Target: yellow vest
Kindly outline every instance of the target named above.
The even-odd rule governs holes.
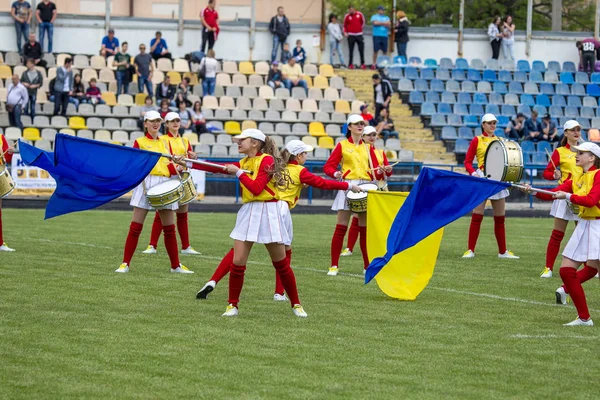
[[[291,181],[287,189],[279,192],[280,200],[286,201],[289,205],[289,208],[292,209],[296,206],[298,200],[303,186],[300,179],[300,175],[302,171],[305,167],[295,164],[288,164],[287,168]]]
[[[156,140],[150,139],[146,136],[135,139],[140,149],[149,151],[156,152],[163,154],[170,154],[166,146],[165,147],[165,142],[158,138]],[[149,175],[170,177],[171,174],[168,168],[170,162],[166,157],[161,157],[151,171]]]
[[[562,146],[556,149],[560,156],[560,164],[555,167],[560,167],[561,177],[558,184],[562,183],[568,179],[571,179],[574,183],[583,173],[583,168],[576,166],[576,158],[575,160],[576,152],[571,151],[568,147]]]
[[[160,138],[165,144],[166,149],[169,150],[169,144],[173,155],[182,155],[187,156],[189,146],[189,142],[187,139],[180,136],[178,137],[172,137],[167,134],[160,137]]]
[[[373,148],[379,165],[382,166],[384,166],[384,154],[383,150],[379,150],[375,148]]]
[[[369,154],[368,147],[362,144],[355,144],[346,139],[340,142],[342,153],[342,175],[343,179],[352,180],[372,180],[368,173],[370,168],[369,163]]]
[[[483,170],[485,159],[485,155],[487,148],[491,142],[501,139],[496,136],[489,136],[479,135],[478,137],[477,135],[478,141],[476,155],[477,159],[478,169]]]
[[[2,145],[4,141],[3,139],[3,135],[1,133],[0,135],[0,154],[4,153],[4,150],[2,149]],[[4,163],[4,156],[0,157],[0,165],[3,165]]]
[[[241,185],[242,193],[242,202],[244,203],[260,201],[280,200],[280,196],[278,190],[276,190],[273,180],[271,178],[266,187],[258,196],[254,196],[244,185]],[[269,156],[268,154],[263,154],[250,158],[246,157],[239,161],[240,168],[251,172],[247,174],[253,181],[256,177],[260,166],[264,157]]]
[[[595,170],[593,171],[589,171],[580,176],[577,180],[573,180],[573,194],[580,196],[584,196],[589,193],[593,185],[596,173],[600,171],[600,170]],[[590,208],[579,206],[580,211],[578,215],[582,219],[591,220],[596,219],[600,217],[600,209],[597,203],[595,206]]]

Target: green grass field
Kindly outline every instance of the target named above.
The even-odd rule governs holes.
[[[294,317],[288,304],[272,301],[274,272],[264,248],[256,246],[250,260],[238,318],[223,318],[227,296],[226,279],[205,302],[194,299],[196,291],[204,284],[231,243],[228,236],[236,218],[234,214],[189,214],[192,243],[202,256],[182,256],[183,262],[197,274],[188,276],[170,274],[168,259],[162,243],[156,256],[140,254],[147,244],[151,221],[149,216],[129,275],[112,273],[120,264],[131,212],[90,211],[43,222],[43,211],[4,209],[5,241],[18,252],[0,254],[0,399],[128,398],[295,399],[404,398],[511,399],[598,398],[600,359],[598,355],[598,328],[566,328],[561,325],[577,317],[573,306],[555,306],[553,292],[560,284],[560,278],[540,279],[551,219],[507,219],[509,246],[522,260],[498,260],[491,218],[485,218],[475,260],[463,260],[469,219],[461,219],[446,229],[435,273],[429,287],[413,302],[394,301],[382,294],[374,282],[363,286],[360,254],[342,259],[343,275],[328,278],[329,243],[335,220],[333,215],[294,215],[295,237],[293,263],[307,320]],[[600,296],[597,279],[586,284],[591,315],[600,322]]]

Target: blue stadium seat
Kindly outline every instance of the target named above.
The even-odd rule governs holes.
[[[535,146],[533,142],[529,141],[524,141],[520,144],[523,152],[532,153],[530,152],[535,152]]]
[[[467,80],[462,82],[462,91],[464,92],[473,93],[477,92],[476,86],[474,82]]]
[[[405,68],[405,76],[406,78],[414,81],[414,80],[419,79],[419,74],[418,69],[412,66],[409,66]]]
[[[497,93],[490,93],[489,96],[489,103],[492,104],[496,104],[500,105],[504,104],[504,100],[501,94]]]
[[[542,116],[546,114],[547,113],[547,109],[545,106],[539,105],[535,105],[532,109],[538,113],[538,115]]]
[[[566,106],[564,112],[564,116],[571,119],[580,117],[579,116],[579,112],[577,107],[573,106]]]
[[[574,95],[581,96],[585,96],[586,94],[586,89],[582,84],[576,83],[571,86],[571,93]],[[590,85],[588,85],[588,89]]]
[[[510,71],[502,70],[500,71],[498,71],[498,81],[505,82],[507,83],[512,81],[512,75]],[[485,71],[484,74],[485,76]]]
[[[549,61],[547,67],[547,71],[553,71],[559,73],[561,72],[561,67],[558,61]]]
[[[523,92],[523,88],[521,83],[514,81],[512,82],[511,83],[510,81],[508,90],[510,93],[517,94],[522,94]]]
[[[498,123],[498,127],[502,128],[506,128],[506,125],[507,127],[509,121],[509,117],[504,115],[497,115]]]
[[[456,80],[457,81],[462,81],[466,80],[465,70],[459,69],[453,69],[452,72],[452,79]]]
[[[525,166],[527,166],[531,165],[532,152],[523,152],[523,161]],[[521,145],[526,142],[524,140],[521,144]]]
[[[504,100],[505,104],[514,105],[512,106],[517,106],[521,103],[520,102],[518,95],[514,93],[507,93],[505,96]]]
[[[598,103],[595,97],[589,96],[587,96],[583,98],[583,106],[588,107],[596,108],[598,105]]]
[[[465,126],[458,128],[458,137],[462,139],[469,139],[469,140],[473,138],[473,133],[472,129],[466,126]]]
[[[402,92],[408,92],[414,90],[413,85],[413,81],[410,80],[406,78],[401,78],[398,82],[398,90]]]
[[[446,124],[446,117],[445,115],[437,114],[433,114],[431,120],[431,126],[437,127],[440,126],[445,126]]]
[[[479,121],[479,117],[475,115],[464,116],[464,125],[468,127],[478,127],[480,126]]]
[[[485,65],[485,68],[488,69],[496,70],[500,70],[499,60],[491,58],[489,59],[488,59]]]
[[[470,67],[473,69],[482,70],[486,69],[485,65],[481,59],[475,58],[471,60]]]
[[[535,105],[535,101],[533,96],[529,94],[523,94],[520,99],[521,103],[522,104],[530,106],[534,106]]]
[[[472,102],[470,93],[463,92],[459,92],[458,95],[458,100],[457,98],[458,103],[463,104],[471,104]]]
[[[447,103],[439,103],[438,108],[438,113],[443,114],[453,114],[453,111],[451,106]]]
[[[418,65],[422,64],[422,61],[420,57],[413,56],[408,59],[408,63],[412,65],[413,64],[418,64]]]
[[[571,93],[571,91],[569,85],[562,83],[558,83],[560,84],[556,84],[555,89],[557,94],[566,95],[570,95]]]
[[[437,79],[439,79],[443,81],[447,81],[452,78],[450,76],[450,71],[449,69],[440,67],[440,68],[437,69],[436,74]]]
[[[530,66],[529,61],[525,60],[518,60],[517,63],[517,70],[520,71],[526,72],[530,72],[531,70]]]
[[[432,91],[440,92],[440,93],[445,91],[445,86],[444,82],[438,79],[432,79],[430,83],[430,87]]]
[[[581,136],[583,140],[584,141],[588,141],[588,136],[586,131],[584,130],[581,131]],[[559,131],[559,134],[563,133]]]
[[[516,111],[514,106],[512,105],[504,104],[506,105],[502,105],[501,110],[501,114],[503,115],[512,117],[512,116],[516,115]]]
[[[427,91],[425,95],[425,100],[426,102],[430,102],[435,104],[440,103],[440,98],[438,93],[433,91]]]
[[[589,119],[581,117],[580,118],[576,118],[577,121],[580,125],[582,129],[587,129],[591,128]]]
[[[477,83],[477,91],[479,92],[486,93],[490,93],[492,92],[492,88],[489,82],[485,81],[481,81]]]
[[[537,143],[537,151],[545,154],[547,152],[546,151],[551,154],[552,154],[553,150],[551,143],[546,141],[541,141]]]
[[[392,63],[392,59],[389,57],[385,55],[381,55],[377,57],[376,61],[376,65],[380,68],[384,68]]]
[[[505,138],[505,136],[504,129],[500,128],[497,128],[494,133],[497,137]]]
[[[441,101],[447,103],[452,104],[456,103],[456,99],[455,94],[449,91],[443,91],[441,95]]]
[[[484,113],[483,105],[479,104],[473,104],[470,106],[470,110],[469,115],[473,115],[478,116],[485,114]]]
[[[535,71],[543,73],[547,72],[546,71],[546,67],[543,61],[538,60],[534,60],[532,64],[532,70]]]
[[[536,153],[532,153],[532,164],[535,165],[547,165],[548,162],[546,154],[541,152],[534,152]],[[544,142],[539,142],[542,143]]]
[[[419,91],[411,91],[409,95],[409,103],[412,104],[421,104],[424,102],[423,98],[423,94]]]
[[[563,111],[563,107],[554,105],[552,105],[549,111],[552,116],[556,117],[560,117],[564,116]]]
[[[393,60],[394,64],[399,64],[406,65],[407,63],[406,57],[404,56],[395,56]]]
[[[567,104],[564,96],[560,95],[556,95],[552,96],[552,105],[557,106],[565,107]]]
[[[540,85],[540,92],[543,94],[549,95],[553,95],[555,94],[554,85],[550,83],[543,83],[541,84]]]
[[[505,82],[494,82],[493,85],[493,90],[495,93],[504,94],[508,93],[508,89]],[[488,71],[490,70],[485,70]]]
[[[469,65],[467,60],[463,58],[457,58],[456,60],[455,67],[456,69],[460,69],[465,70],[469,69]]]
[[[573,73],[577,72],[577,69],[574,63],[570,61],[566,61],[563,63],[562,70],[564,72],[568,72]]]
[[[435,70],[430,68],[425,68],[421,69],[421,79],[430,80],[434,79],[435,77]]]
[[[422,79],[418,79],[414,81],[414,84],[415,90],[425,92],[429,90],[429,86],[426,80]]]
[[[487,97],[485,93],[480,93],[478,92],[473,95],[473,103],[476,104],[487,104],[488,102]]]
[[[489,82],[494,82],[497,80],[496,73],[495,71],[489,70],[484,70],[483,73],[482,79]]]
[[[525,116],[530,117],[531,115],[531,110],[530,106],[524,104],[520,104],[517,109],[517,113],[523,113]]]
[[[595,72],[591,74],[591,83],[598,84],[600,84],[600,73]],[[578,72],[578,74],[584,74],[587,78],[587,73],[582,72]],[[582,82],[580,83],[584,83],[586,82]]]
[[[452,69],[454,66],[452,60],[449,58],[443,57],[445,58],[441,58],[440,61],[438,68]]]
[[[423,115],[430,116],[436,114],[436,109],[434,104],[430,102],[423,102],[421,106],[421,110],[420,114]]]
[[[481,75],[480,71],[472,69],[468,69],[470,70],[467,70],[467,79],[474,82],[479,82],[481,79]]]
[[[469,147],[469,141],[466,139],[457,139],[455,144],[455,148],[454,152],[457,154],[466,154],[467,151]]]
[[[528,74],[522,71],[516,71],[514,74],[514,81],[522,83],[529,81]]]
[[[497,104],[487,104],[485,108],[485,112],[486,114],[489,113],[493,114],[497,116],[500,114],[500,110]]]
[[[436,60],[431,58],[425,59],[424,64],[424,66],[427,68],[431,68],[435,69],[438,68],[438,64]]]
[[[575,81],[571,72],[562,72],[560,75],[560,80],[562,83],[571,84],[575,83]]]
[[[533,82],[526,82],[524,85],[524,92],[526,93],[533,94],[537,94],[539,93],[539,89],[537,83]]]
[[[448,116],[448,125],[459,127],[463,125],[462,117],[460,115],[450,114]]]
[[[529,74],[529,81],[531,82],[540,83],[544,82],[544,80],[543,76],[540,72],[534,71]]]
[[[403,77],[402,68],[403,67],[397,66],[389,66],[387,70],[387,74],[388,78],[393,80],[397,79],[401,79]]]
[[[457,132],[455,127],[447,126],[442,127],[441,138],[443,140],[456,140],[458,137]]]
[[[571,95],[572,96],[568,96],[567,101],[567,105],[570,106],[580,107],[582,106],[581,99],[579,96],[575,96]]]
[[[551,105],[550,100],[547,95],[541,94],[539,94],[536,98],[536,104],[538,105],[542,105],[548,107]]]
[[[467,105],[465,104],[458,104],[458,103],[454,105],[454,113],[458,115],[469,115],[469,111]]]
[[[461,89],[460,84],[458,81],[454,80],[448,80],[446,83],[446,90],[452,92],[456,93],[461,92]]]
[[[594,108],[587,106],[585,106],[580,109],[580,113],[581,117],[590,119],[595,118],[595,115]]]
[[[577,72],[575,75],[575,80],[577,83],[586,84],[590,83],[590,80],[588,74],[584,72]],[[594,74],[592,74],[592,82],[595,83],[597,82],[593,82],[594,76]]]

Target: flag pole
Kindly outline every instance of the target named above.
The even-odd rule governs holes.
[[[217,168],[221,168],[224,172],[226,171],[226,167],[225,166],[220,164],[203,161],[187,158],[183,158],[179,161],[189,162],[193,164],[202,165]],[[167,154],[162,153],[161,156],[169,159],[173,161],[175,161],[173,155]],[[251,173],[250,171],[242,170],[243,172],[247,173]]]
[[[552,196],[556,194],[556,192],[530,187],[513,183],[511,183],[511,186],[522,190],[525,191],[550,195],[552,195]]]

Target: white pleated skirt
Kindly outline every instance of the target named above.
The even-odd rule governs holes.
[[[336,196],[332,205],[331,210],[336,211],[342,210],[349,211],[346,199],[346,195],[347,191],[339,190]],[[353,185],[358,185],[364,183],[375,183],[368,180],[342,180],[343,182],[347,182]]]
[[[585,220],[581,219],[577,225],[573,233],[562,254],[564,256],[578,262],[585,262],[588,260],[600,260],[600,220]]]
[[[499,200],[508,197],[510,193],[508,189],[505,189],[488,198],[488,200]]]
[[[231,239],[264,244],[275,243],[286,244],[290,245],[292,239],[289,234],[287,224],[291,227],[291,218],[288,207],[286,202],[280,201],[276,202],[251,202],[244,204],[238,212],[235,226],[230,235]]]
[[[140,184],[134,189],[130,203],[130,205],[139,208],[148,210],[152,210],[154,209],[147,200],[144,188],[144,184],[147,190],[156,185],[171,179],[172,178],[160,176],[148,175],[145,179],[143,183]],[[167,206],[159,209],[177,210],[179,206],[177,201],[176,203]]]
[[[571,210],[567,205],[567,201],[564,199],[558,199],[553,201],[552,207],[550,213],[551,216],[561,219],[569,221],[580,221],[578,215],[574,214]]]

